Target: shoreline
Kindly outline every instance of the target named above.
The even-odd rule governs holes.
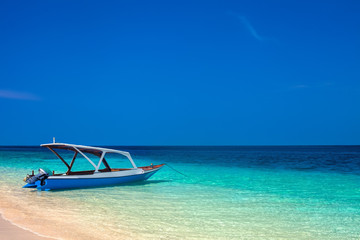
[[[139,239],[130,232],[124,232],[120,230],[104,234],[103,230],[99,232],[98,226],[93,219],[84,218],[82,214],[74,214],[74,209],[71,210],[60,207],[51,208],[55,211],[50,214],[46,214],[46,218],[44,218],[44,211],[54,204],[57,206],[56,202],[61,200],[62,204],[68,206],[73,206],[72,203],[60,198],[54,198],[49,195],[44,199],[41,195],[34,194],[14,193],[14,189],[10,188],[3,191],[8,193],[0,198],[0,239],[9,240],[21,240],[25,239],[30,240],[85,240],[108,239]],[[61,221],[65,217],[67,221]]]
[[[1,212],[0,215],[0,239],[15,240],[21,240],[25,239],[30,240],[53,240],[58,238],[49,237],[35,232],[34,232],[29,229],[21,227],[5,218]]]

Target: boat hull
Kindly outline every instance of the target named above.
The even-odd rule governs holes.
[[[37,181],[33,184],[26,184],[23,188],[36,188],[39,190],[46,190],[44,191],[52,190],[67,189],[82,188],[86,188],[107,186],[123,184],[142,181],[145,181],[158,171],[161,168],[159,168],[148,171],[145,171],[137,172],[134,174],[131,173],[127,175],[116,173],[103,173],[87,175],[83,175],[61,176],[51,176],[47,179],[43,181]]]

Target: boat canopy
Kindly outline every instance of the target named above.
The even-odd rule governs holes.
[[[70,172],[78,153],[79,153],[85,158],[89,161],[89,163],[93,165],[95,169],[95,172],[98,172],[101,164],[103,162],[106,168],[110,171],[111,171],[110,165],[106,162],[105,158],[105,154],[108,153],[115,153],[120,154],[128,158],[134,169],[138,168],[137,167],[134,162],[129,152],[112,149],[97,147],[93,147],[89,146],[79,145],[63,143],[50,143],[48,144],[44,144],[40,145],[42,147],[46,147],[54,153],[59,159],[63,161],[63,162],[68,168],[67,174],[68,173]],[[71,161],[70,165],[53,149],[61,149],[73,151],[75,152],[72,161]],[[85,155],[85,153],[89,153],[94,155],[100,158],[98,163],[96,164],[90,159]]]

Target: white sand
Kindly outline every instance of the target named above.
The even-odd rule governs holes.
[[[16,226],[10,222],[6,220],[1,216],[0,219],[0,239],[5,240],[49,240],[54,238],[50,238],[42,237],[31,232]]]

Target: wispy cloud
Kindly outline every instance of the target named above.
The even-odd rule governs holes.
[[[35,101],[40,100],[40,98],[32,93],[24,92],[9,90],[0,89],[0,98],[14,99],[23,100],[28,100]]]
[[[298,84],[290,86],[289,85],[289,89],[294,89],[292,90],[299,89],[317,89],[333,87],[336,84],[333,82],[318,82],[320,83],[312,84]]]
[[[241,22],[244,26],[255,39],[259,41],[263,41],[264,39],[263,37],[259,35],[255,28],[253,26],[248,20],[245,16],[238,16],[238,18],[239,18]]]

